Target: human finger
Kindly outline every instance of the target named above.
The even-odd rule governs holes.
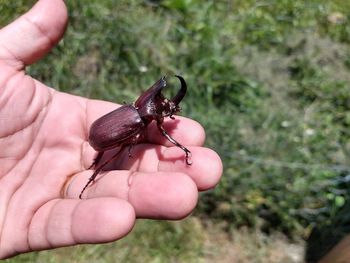
[[[187,147],[191,152],[191,165],[186,164],[184,151],[176,146],[169,147],[158,145],[157,146],[150,144],[140,144],[132,148],[131,154],[126,148],[113,162],[112,160],[109,166],[105,170],[117,169],[120,170],[127,170],[143,172],[177,172],[186,173],[196,183],[198,190],[202,191],[210,189],[216,186],[220,179],[223,171],[223,167],[222,162],[218,154],[209,148],[194,146]],[[112,153],[106,153],[105,160],[111,157]]]
[[[4,60],[11,64],[25,66],[33,63],[39,59],[55,46],[64,33],[68,18],[64,1],[60,0],[39,0],[29,11],[10,24],[0,30],[0,59]]]
[[[169,118],[165,119],[163,126],[169,135],[181,144],[188,146],[203,146],[205,139],[205,132],[203,127],[196,121],[185,117],[179,116],[175,116],[175,119],[173,120]],[[162,135],[157,126],[156,122],[154,122],[149,125],[146,136],[146,141],[152,143],[164,145],[169,146],[173,145],[167,138]]]
[[[182,173],[166,173],[162,172],[154,173],[148,173],[127,171],[109,171],[99,175],[95,182],[84,191],[83,198],[89,199],[105,197],[113,197],[129,201],[135,210],[136,216],[140,218],[167,219],[179,219],[188,215],[194,208],[197,202],[198,196],[197,187],[190,177]],[[73,178],[66,191],[67,198],[76,198],[79,194],[91,175],[89,171],[81,173],[78,177]]]
[[[190,147],[192,155],[192,165],[185,165],[181,157],[183,155],[183,151],[177,147],[171,147],[165,149],[162,154],[162,157],[159,161],[157,169],[161,172],[175,172],[186,173],[196,184],[199,191],[203,191],[211,189],[215,187],[218,183],[222,175],[223,169],[223,165],[221,160],[218,154],[214,151],[208,148],[200,147]]]
[[[133,227],[135,220],[135,214],[134,210],[130,204],[124,200],[110,197],[83,200],[75,199],[59,199],[53,200],[40,207],[33,217],[28,232],[28,243],[31,250],[40,250],[85,243],[100,243],[112,241],[119,239],[126,235]]]

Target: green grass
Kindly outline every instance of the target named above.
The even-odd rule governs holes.
[[[117,242],[107,244],[93,245],[85,245],[56,249],[52,251],[37,252],[20,255],[12,259],[4,260],[8,263],[31,262],[46,262],[50,263],[71,262],[164,262],[198,262],[202,255],[201,249],[203,245],[203,228],[198,220],[193,218],[180,222],[175,222],[171,223],[164,221],[157,222],[145,220],[138,222],[132,233],[127,237]],[[192,235],[187,235],[189,231]]]
[[[56,89],[74,94],[118,102],[132,102],[138,94],[162,75],[183,74],[189,86],[188,94],[182,103],[183,115],[196,119],[203,124],[207,133],[207,146],[215,149],[221,156],[224,162],[224,176],[219,186],[214,190],[203,194],[195,214],[204,220],[224,221],[233,230],[245,225],[269,233],[279,231],[293,238],[302,237],[307,238],[313,225],[330,225],[337,212],[349,201],[348,184],[344,179],[347,174],[350,157],[349,135],[350,115],[350,32],[349,1],[310,0],[224,1],[173,0],[155,1],[68,1],[70,23],[63,41],[41,62],[28,68],[29,73]],[[201,252],[201,241],[194,255],[187,251],[179,240],[175,240],[163,249],[145,249],[150,261],[158,262],[169,254],[176,255],[174,261],[180,260],[183,253],[196,258]],[[30,6],[30,2],[2,0],[0,7],[0,24],[3,25]],[[177,247],[181,247],[182,252],[178,253]]]

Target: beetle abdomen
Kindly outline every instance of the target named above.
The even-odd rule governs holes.
[[[89,134],[89,143],[95,150],[99,151],[103,151],[119,146],[131,144],[135,143],[135,138],[143,133],[144,129],[144,124],[136,108],[132,105],[123,105],[117,109],[103,116],[95,121],[91,126]]]

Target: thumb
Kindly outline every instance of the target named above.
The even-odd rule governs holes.
[[[11,65],[19,65],[19,69],[23,69],[24,66],[34,63],[52,49],[59,41],[62,37],[68,20],[67,10],[63,0],[39,0],[29,11],[10,24],[0,30],[0,59]]]

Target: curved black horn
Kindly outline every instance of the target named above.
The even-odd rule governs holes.
[[[177,105],[179,104],[184,97],[186,93],[187,89],[187,85],[183,77],[178,75],[174,75],[180,80],[181,83],[181,87],[177,94],[172,98],[172,102],[173,102]]]

